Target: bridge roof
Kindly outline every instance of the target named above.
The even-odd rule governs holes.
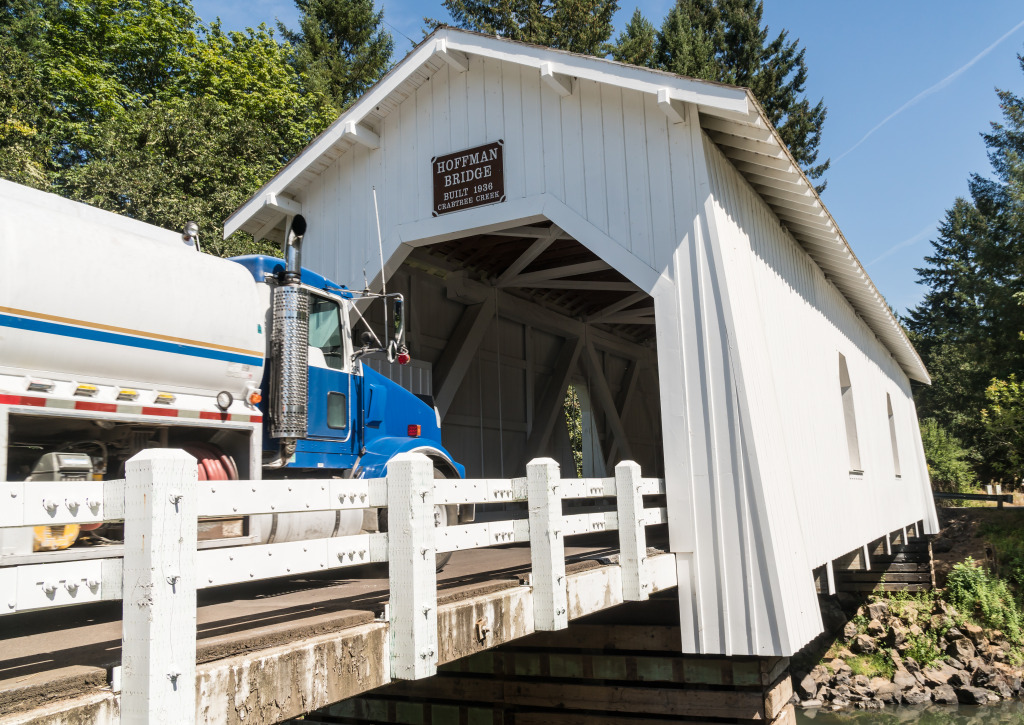
[[[568,92],[573,77],[655,95],[666,114],[685,116],[684,102],[695,104],[702,128],[778,217],[783,225],[854,308],[911,379],[930,384],[930,376],[912,344],[831,215],[750,90],[525,43],[442,26],[428,36],[306,148],[225,221],[224,237],[241,230],[260,238],[281,238],[285,218],[302,208],[294,199],[339,157],[355,145],[378,149],[381,142],[378,132],[385,118],[445,64],[464,70],[468,65],[468,56],[482,56],[538,70],[546,85]]]

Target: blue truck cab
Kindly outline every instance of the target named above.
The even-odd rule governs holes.
[[[464,478],[465,470],[442,445],[439,415],[433,405],[362,363],[362,357],[372,350],[353,341],[353,292],[310,270],[301,267],[301,285],[308,299],[308,373],[305,435],[294,441],[294,447],[277,468],[281,475],[320,475],[327,473],[363,478],[384,477],[388,461],[397,454],[415,451],[431,457],[438,477]],[[285,271],[285,261],[271,256],[251,255],[231,259],[248,270],[257,284],[275,285]],[[266,419],[273,420],[275,394],[270,365],[266,365],[261,389],[270,392],[259,405]],[[270,436],[270,426],[264,426],[264,453],[271,458],[278,452],[278,440]],[[380,347],[371,349],[379,356]]]

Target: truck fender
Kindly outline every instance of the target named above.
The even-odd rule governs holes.
[[[448,478],[465,478],[465,467],[454,461],[451,454],[441,446],[414,438],[404,438],[388,437],[375,439],[360,458],[353,473],[353,477],[362,478],[377,478],[386,476],[388,462],[398,454],[412,452],[421,453],[430,458],[436,468],[444,472]],[[449,520],[460,523],[472,523],[475,519],[475,504],[457,506],[449,506]]]

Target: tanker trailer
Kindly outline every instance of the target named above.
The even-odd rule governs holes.
[[[392,455],[421,450],[433,460],[437,477],[461,477],[465,472],[442,446],[439,421],[433,407],[362,363],[365,358],[385,356],[396,364],[409,360],[404,344],[404,312],[401,297],[353,292],[299,266],[304,223],[298,216],[290,227],[285,261],[261,255],[227,260],[200,253],[195,231],[172,232],[0,179],[0,467],[0,480],[66,481],[123,477],[126,460],[148,447],[180,447],[197,457],[200,480],[382,476]],[[200,522],[200,548],[353,534],[376,523],[375,511],[240,516]],[[0,565],[81,557],[120,538],[119,524],[111,523],[85,531],[73,526],[0,531]],[[356,303],[382,305],[395,324],[390,336],[365,324]],[[436,524],[472,517],[472,508],[437,507]],[[357,321],[359,340],[354,342],[352,319]]]

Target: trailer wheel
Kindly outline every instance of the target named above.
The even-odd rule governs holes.
[[[451,522],[457,520],[457,506],[436,504],[434,508],[434,522],[435,528],[446,527]],[[378,530],[382,532],[388,532],[388,508],[381,508],[378,512]],[[453,552],[447,552],[436,555],[436,571],[441,572],[451,559]],[[444,472],[435,467],[433,477],[438,480],[447,478]]]

